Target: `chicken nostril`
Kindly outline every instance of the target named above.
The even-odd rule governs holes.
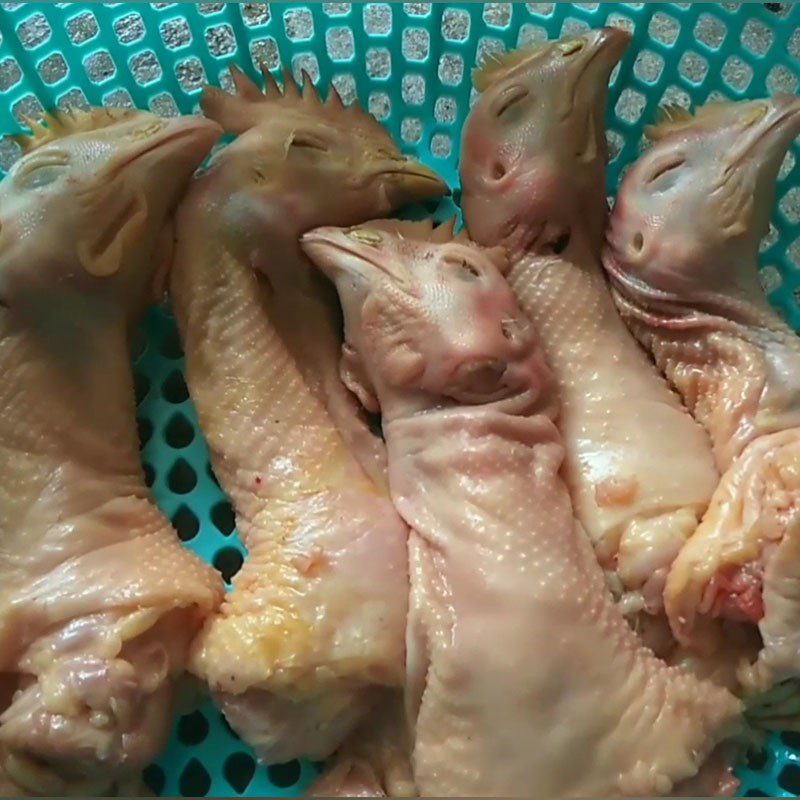
[[[496,180],[500,180],[507,174],[507,170],[505,166],[501,162],[497,161],[493,164],[492,171],[492,177]]]
[[[542,243],[540,251],[543,254],[561,255],[568,248],[571,238],[571,233],[569,228],[558,234],[555,238],[547,239]]]
[[[570,231],[566,231],[558,237],[553,243],[552,250],[555,255],[561,255],[567,248],[570,242],[571,235]]]
[[[637,232],[633,238],[633,248],[636,253],[640,253],[643,249],[644,243],[644,238],[642,232]]]

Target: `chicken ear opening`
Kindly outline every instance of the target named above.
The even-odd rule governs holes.
[[[347,389],[355,395],[368,413],[380,413],[380,405],[364,368],[363,363],[351,345],[345,343],[342,348],[342,354],[340,364],[340,372],[341,378]]]
[[[147,200],[142,192],[134,190],[111,198],[107,192],[102,199],[108,204],[103,209],[98,199],[98,210],[102,224],[79,245],[78,250],[80,261],[87,273],[100,278],[112,276],[120,270],[128,246],[136,240],[146,222],[148,215]]]

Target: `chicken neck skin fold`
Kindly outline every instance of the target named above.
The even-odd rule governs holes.
[[[555,387],[533,327],[520,309],[503,275],[510,266],[502,249],[484,250],[465,240],[442,241],[436,229],[427,242],[410,234],[410,225],[382,222],[349,229],[323,228],[303,236],[304,250],[335,283],[344,309],[347,358],[359,369],[361,393],[379,405],[383,415],[392,499],[410,527],[411,603],[409,608],[406,706],[411,728],[414,777],[420,796],[524,796],[533,789],[542,797],[667,794],[680,782],[694,776],[717,745],[737,729],[742,704],[725,690],[666,665],[640,644],[608,592],[591,546],[574,517],[568,491],[559,475],[564,453],[555,420],[558,410]],[[574,753],[592,754],[576,771]]]
[[[592,541],[610,584],[629,616],[662,612],[662,593],[668,567],[705,510],[718,479],[707,435],[688,413],[632,337],[615,308],[599,261],[607,218],[605,170],[607,158],[604,124],[609,76],[630,42],[627,32],[606,27],[580,37],[549,42],[487,61],[474,76],[480,94],[465,125],[461,153],[462,201],[467,229],[480,245],[504,245],[513,257],[509,281],[524,312],[534,322],[555,377],[561,399],[559,426],[564,435],[565,473],[578,520]],[[647,619],[638,627],[649,630]]]
[[[407,595],[407,529],[387,496],[384,444],[372,434],[339,372],[340,320],[334,292],[310,266],[298,246],[299,235],[316,224],[351,224],[377,213],[389,214],[398,206],[443,195],[447,188],[428,168],[401,155],[385,130],[356,106],[346,109],[333,88],[324,103],[307,77],[302,88],[285,72],[283,90],[266,70],[264,91],[234,68],[235,95],[208,88],[201,99],[205,113],[238,137],[193,184],[178,216],[177,253],[169,287],[186,353],[187,381],[220,483],[232,500],[248,556],[219,614],[209,621],[193,649],[191,670],[208,683],[230,723],[267,763],[300,757],[325,758],[343,741],[370,706],[373,686],[402,686]]]
[[[223,597],[218,574],[185,550],[148,495],[139,458],[128,336],[146,306],[163,294],[163,268],[171,256],[172,228],[169,219],[190,178],[221,132],[216,124],[196,117],[164,120],[145,112],[94,109],[48,115],[22,141],[24,154],[0,185],[0,400],[0,783],[17,794],[96,794],[131,786],[164,745],[171,725],[175,680],[184,669],[191,638]]]
[[[704,520],[675,561],[666,585],[665,602],[674,632],[684,642],[701,649],[718,640],[717,627],[722,618],[759,627],[764,646],[755,665],[743,669],[742,678],[758,692],[798,673],[800,659],[797,550],[800,498],[800,340],[770,306],[758,281],[758,245],[767,228],[775,197],[775,183],[784,154],[800,130],[800,99],[782,95],[771,100],[710,104],[692,115],[682,109],[666,108],[659,123],[648,131],[652,146],[632,168],[622,184],[609,231],[604,263],[613,283],[617,304],[630,327],[709,433],[723,478]]]

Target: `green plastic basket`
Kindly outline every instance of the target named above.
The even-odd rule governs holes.
[[[0,3],[0,132],[17,131],[21,114],[34,116],[44,108],[86,104],[133,105],[166,114],[195,112],[203,82],[228,85],[227,65],[233,61],[255,77],[254,61],[275,68],[280,61],[325,83],[332,81],[347,101],[358,97],[410,153],[418,154],[457,187],[458,140],[470,99],[470,71],[481,53],[611,23],[633,31],[634,42],[614,81],[608,118],[612,157],[608,183],[613,192],[622,169],[637,155],[644,123],[653,118],[659,102],[700,103],[716,96],[739,98],[796,90],[800,73],[800,8],[792,4],[630,3],[271,3]],[[144,323],[135,365],[143,457],[154,496],[187,546],[215,565],[229,581],[242,562],[244,550],[237,538],[232,509],[215,481],[182,374],[183,361],[179,338],[168,310],[155,309]],[[262,768],[211,706],[177,720],[170,743],[161,761],[147,770],[146,779],[155,793],[171,796],[299,796],[317,773],[314,765],[298,763]],[[800,329],[800,191],[794,150],[787,158],[780,185],[780,203],[763,249],[762,276],[766,291],[796,329]],[[753,753],[739,771],[745,796],[800,796],[800,734],[772,735],[763,751]],[[9,139],[0,141],[0,171],[16,158],[16,145]],[[573,754],[579,770],[581,753]]]

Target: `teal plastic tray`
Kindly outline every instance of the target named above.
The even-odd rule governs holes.
[[[739,98],[796,90],[800,73],[800,8],[792,4],[630,3],[270,3],[0,3],[0,131],[15,132],[21,114],[34,115],[44,107],[86,104],[133,105],[166,114],[195,112],[203,82],[227,85],[227,65],[233,61],[255,77],[254,61],[275,68],[280,61],[308,71],[323,84],[332,80],[347,101],[358,97],[409,151],[435,167],[456,187],[459,133],[470,103],[470,71],[481,53],[610,23],[630,29],[635,40],[614,81],[607,120],[612,153],[608,184],[612,193],[622,169],[637,155],[644,124],[653,118],[659,102],[701,103],[715,96]],[[240,567],[244,551],[236,535],[231,507],[215,482],[182,375],[183,357],[174,322],[166,309],[155,309],[143,325],[135,363],[143,457],[154,495],[187,546],[218,567],[227,579]],[[145,775],[155,793],[173,796],[299,796],[316,774],[314,765],[297,763],[261,768],[212,707],[208,707],[177,720],[167,752]],[[764,244],[761,276],[772,301],[800,330],[800,192],[795,148],[785,164],[772,231]],[[800,796],[800,735],[777,734],[739,770],[745,796]],[[0,170],[17,156],[16,146],[8,139],[0,141]]]

